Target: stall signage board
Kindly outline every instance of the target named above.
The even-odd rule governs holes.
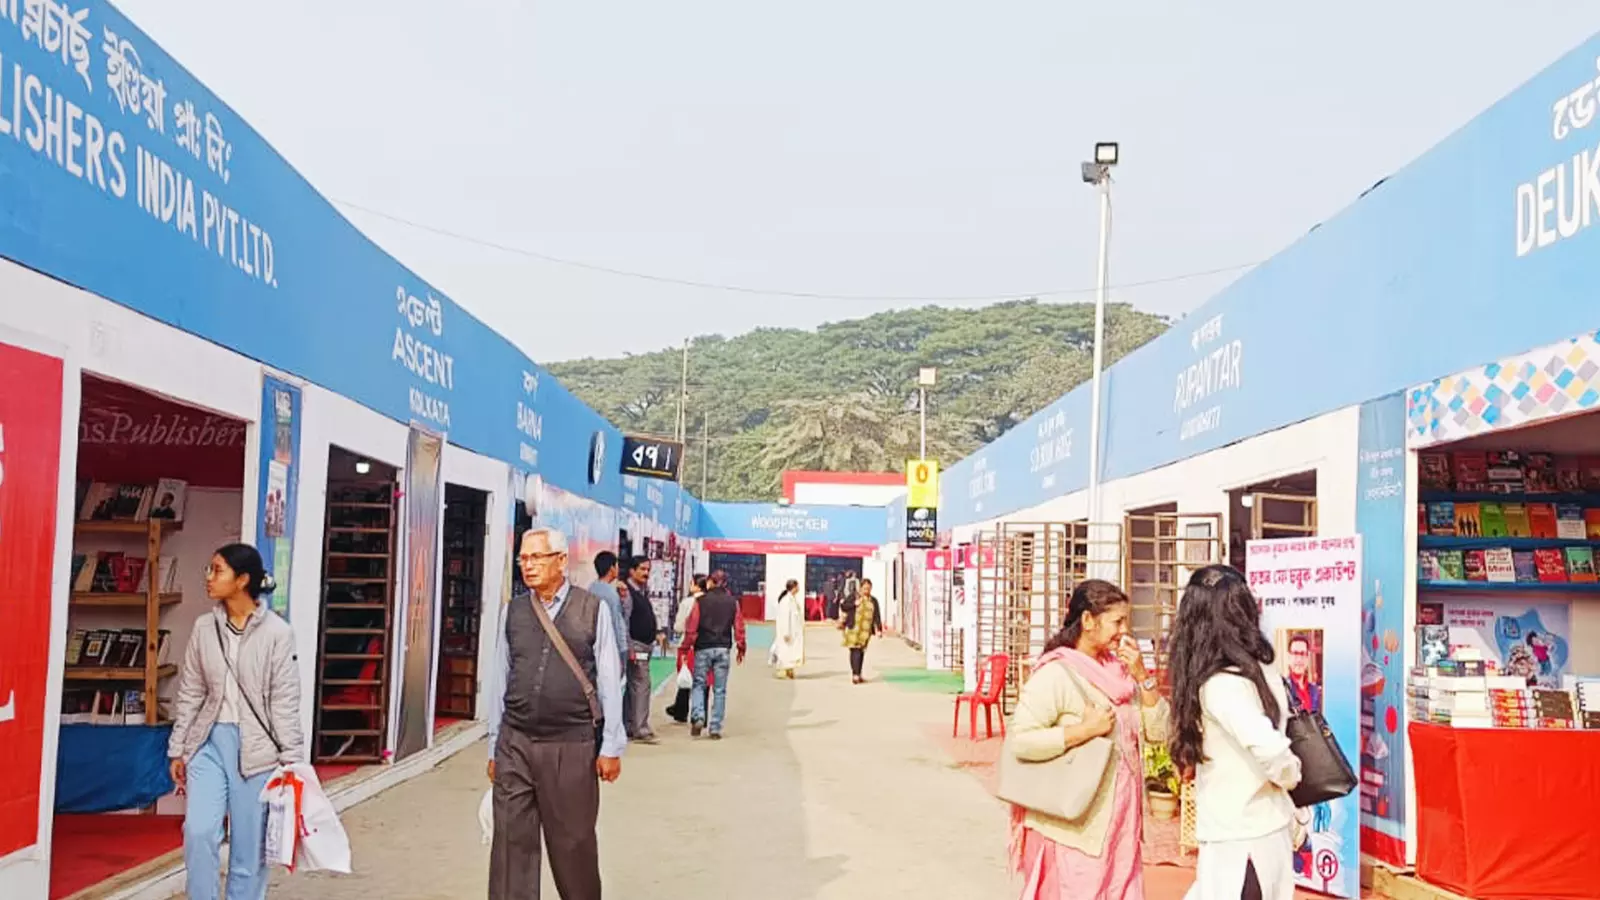
[[[918,549],[930,549],[936,546],[937,530],[937,509],[922,507],[908,507],[906,511],[906,543],[909,548]]]
[[[289,607],[292,552],[298,493],[299,455],[303,396],[299,387],[263,371],[262,418],[258,483],[257,546],[277,584],[269,602],[271,610],[287,620],[290,615]]]
[[[939,491],[939,465],[936,460],[920,459],[911,459],[906,463],[907,506],[934,509],[938,507]]]
[[[1361,748],[1362,654],[1362,537],[1342,536],[1249,541],[1245,547],[1250,588],[1261,605],[1261,629],[1274,648],[1286,691],[1301,697],[1301,705],[1321,713],[1353,771],[1359,768]],[[1295,848],[1297,884],[1338,898],[1359,896],[1359,787],[1352,794],[1301,812],[1304,840]]]
[[[683,454],[683,444],[673,441],[629,435],[623,438],[620,466],[622,475],[677,481]]]
[[[63,367],[62,360],[0,343],[0,383],[27,389],[0,391],[0,599],[0,762],[0,857],[37,843],[40,814],[40,780],[45,730],[45,704],[51,645],[51,589],[60,452]]]

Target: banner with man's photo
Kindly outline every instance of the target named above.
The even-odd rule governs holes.
[[[1249,541],[1246,548],[1247,572],[1253,593],[1261,604],[1263,631],[1275,649],[1277,664],[1292,705],[1322,714],[1352,769],[1356,769],[1361,737],[1362,652],[1361,537],[1345,536]],[[1359,789],[1342,798],[1297,812],[1294,864],[1298,884],[1316,891],[1343,898],[1359,895]]]

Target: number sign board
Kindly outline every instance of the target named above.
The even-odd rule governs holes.
[[[930,509],[938,507],[939,487],[939,464],[936,460],[913,459],[906,462],[907,508],[917,507]]]
[[[681,459],[683,452],[683,445],[677,442],[637,436],[624,436],[621,458],[621,474],[678,481]]]

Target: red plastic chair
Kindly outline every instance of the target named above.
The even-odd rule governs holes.
[[[976,742],[976,719],[978,708],[982,705],[985,715],[986,739],[994,737],[992,714],[996,712],[1004,691],[1009,664],[1009,655],[996,653],[985,660],[979,673],[975,691],[958,695],[955,701],[952,736],[959,736],[959,716],[962,703],[966,702],[969,707],[969,737]],[[1001,710],[1000,721],[1000,732],[1002,737],[1006,735],[1005,714]]]

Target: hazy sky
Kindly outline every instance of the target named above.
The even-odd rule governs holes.
[[[327,196],[442,229],[559,258],[672,278],[800,292],[897,298],[1002,297],[1093,286],[1096,242],[1094,195],[1077,171],[1096,139],[1121,141],[1111,281],[1125,284],[1235,266],[1269,257],[1600,28],[1600,5],[1558,0],[1383,0],[1317,4],[1232,0],[1075,3],[1058,0],[811,0],[802,4],[738,0],[448,0],[232,0],[118,0],[117,5],[247,119]],[[808,326],[926,302],[914,299],[801,299],[677,286],[578,269],[466,243],[347,209],[379,244],[542,361],[653,350],[698,333],[738,334],[758,325]],[[1115,298],[1167,315],[1188,311],[1238,275],[1234,272],[1114,291]]]

